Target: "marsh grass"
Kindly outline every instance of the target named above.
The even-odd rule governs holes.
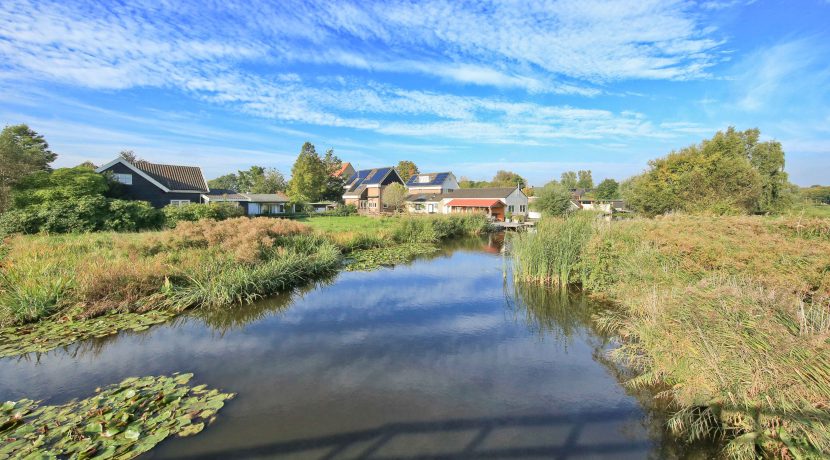
[[[510,238],[510,252],[514,260],[514,275],[517,280],[567,288],[572,283],[578,281],[578,272],[584,248],[598,225],[596,215],[586,213],[584,214],[574,214],[567,217],[544,219],[537,224],[535,233],[519,233]]]
[[[828,221],[799,218],[672,216],[653,219],[634,219],[598,228],[585,244],[568,281],[577,282],[592,295],[615,301],[617,309],[599,312],[594,319],[606,331],[622,339],[622,345],[612,351],[613,359],[636,373],[627,383],[632,389],[649,390],[674,412],[667,424],[673,432],[690,440],[719,438],[725,442],[724,456],[735,458],[775,457],[792,458],[822,458],[830,455],[830,269],[830,241],[827,236]],[[560,266],[573,267],[574,258],[556,257],[557,251],[544,252],[545,246],[536,242],[514,258],[524,279],[544,283],[559,277]],[[549,227],[540,225],[540,232],[561,231],[562,222]],[[537,258],[526,272],[522,266],[528,259],[526,253]]]

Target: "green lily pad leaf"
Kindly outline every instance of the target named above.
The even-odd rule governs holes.
[[[124,433],[124,437],[129,440],[134,441],[138,439],[142,433],[138,430],[134,429],[127,429]]]

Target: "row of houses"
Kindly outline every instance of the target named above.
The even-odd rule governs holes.
[[[407,189],[406,208],[409,212],[429,214],[480,213],[502,221],[511,215],[528,215],[528,198],[519,187],[462,189],[452,172],[422,173],[403,179],[393,167],[355,170],[350,163],[344,163],[342,168],[334,174],[345,179],[344,184],[343,203],[353,205],[363,214],[379,214],[391,211],[385,203],[384,194],[390,185],[396,183],[404,185]],[[276,215],[295,212],[295,206],[285,194],[251,194],[228,190],[210,189],[199,167],[157,164],[144,161],[129,162],[121,157],[97,168],[97,172],[110,174],[117,181],[126,186],[128,196],[133,199],[146,201],[159,208],[170,205],[181,205],[189,203],[234,203],[244,208],[248,215]],[[334,203],[311,203],[315,210],[331,209]]]

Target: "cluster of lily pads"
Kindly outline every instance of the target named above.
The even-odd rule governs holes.
[[[411,262],[416,256],[431,254],[438,251],[438,247],[430,244],[412,243],[379,248],[361,250],[352,252],[346,266],[346,271],[356,271],[373,270],[388,266]]]
[[[193,374],[174,374],[170,376],[133,377],[103,389],[96,390],[97,394],[89,398],[56,406],[42,406],[33,400],[7,401],[0,406],[0,458],[115,458],[124,459],[133,458],[151,449],[169,436],[177,435],[182,437],[196,434],[215,419],[217,413],[234,394],[208,389],[205,385],[187,386]]]
[[[175,313],[164,311],[151,311],[144,313],[113,313],[87,320],[44,320],[37,323],[18,326],[7,327],[0,329],[0,357],[12,356],[29,353],[43,353],[59,347],[68,345],[80,340],[103,337],[115,334],[122,330],[141,331],[147,329],[152,325],[165,322],[174,317]]]

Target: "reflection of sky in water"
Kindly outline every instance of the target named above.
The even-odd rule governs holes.
[[[286,447],[293,440],[376,429],[390,423],[428,422],[425,434],[421,425],[402,428],[375,453],[392,455],[400,448],[412,454],[427,446],[446,445],[479,435],[478,448],[512,448],[538,440],[567,436],[571,426],[553,420],[578,421],[597,411],[613,411],[604,422],[581,423],[579,442],[623,443],[634,457],[644,456],[646,435],[636,401],[626,395],[606,369],[591,358],[599,341],[580,326],[569,340],[557,340],[548,333],[530,330],[524,313],[519,314],[504,295],[513,288],[504,284],[501,256],[467,251],[405,266],[371,272],[340,273],[330,284],[295,296],[282,308],[288,297],[249,307],[263,309],[257,321],[229,326],[222,314],[202,320],[194,317],[139,334],[123,334],[94,346],[85,343],[75,354],[58,350],[36,360],[0,360],[0,398],[9,399],[27,397],[57,402],[90,394],[94,388],[129,376],[194,371],[197,381],[240,394],[222,413],[217,424],[195,438],[166,442],[157,455],[176,456],[193,451],[225,456],[228,449],[256,446]],[[491,421],[499,417],[524,417],[546,415],[545,423],[524,427],[512,422],[482,437],[480,426],[437,429],[443,421],[461,419]],[[358,449],[359,440],[356,434],[348,449]],[[305,456],[313,451],[300,448],[296,453]],[[533,430],[547,432],[541,439]]]

